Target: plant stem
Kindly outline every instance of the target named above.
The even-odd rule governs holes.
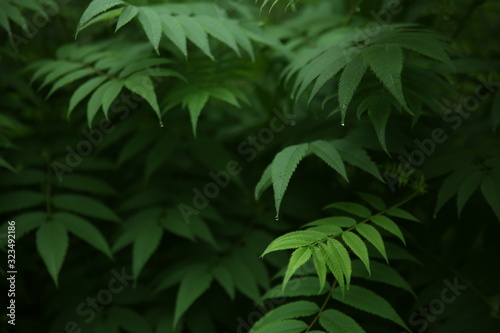
[[[309,332],[315,323],[316,323],[327,304],[336,286],[337,282],[337,280],[335,280],[332,284],[332,285],[322,305],[317,314],[313,320],[310,324],[305,332],[305,333]]]
[[[416,192],[415,192],[407,198],[400,202],[386,209],[375,214],[370,216],[370,217],[365,219],[351,227],[348,228],[337,234],[329,236],[326,238],[315,242],[310,245],[310,246],[314,246],[331,238],[335,238],[346,232],[347,232],[356,228],[360,225],[365,223],[369,221],[374,216],[382,215],[383,214],[387,211],[391,209],[396,208],[403,205],[408,202],[420,193]]]

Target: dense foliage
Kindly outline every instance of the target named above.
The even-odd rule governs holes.
[[[177,0],[4,0],[0,2],[0,61],[2,93],[0,119],[0,226],[2,290],[15,300],[15,317],[2,315],[0,331],[33,332],[159,333],[178,332],[207,333],[224,332],[251,333],[472,332],[500,332],[500,242],[500,135],[500,41],[500,2],[480,0],[365,1],[359,0]],[[7,263],[14,249],[16,274],[14,291]],[[13,224],[15,220],[15,244],[6,237]]]

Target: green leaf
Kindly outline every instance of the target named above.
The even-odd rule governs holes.
[[[258,285],[267,290],[270,288],[270,279],[268,270],[263,260],[256,256],[255,254],[260,252],[261,246],[256,250],[245,247],[241,247],[237,250],[235,252],[234,256],[244,263],[248,267],[255,279]]]
[[[192,241],[196,240],[195,239],[193,232],[186,222],[185,222],[183,217],[179,209],[175,208],[168,211],[167,215],[161,221],[161,225],[167,230],[178,236],[186,238]]]
[[[311,92],[308,103],[310,103],[313,98],[317,93],[325,84],[325,83],[331,79],[341,71],[344,67],[349,59],[339,52],[337,53],[335,61],[325,68],[322,69],[319,75],[316,79],[315,83]],[[296,96],[300,96],[308,84],[303,83]],[[316,58],[311,64],[317,63],[320,67],[325,65],[320,61]],[[304,71],[308,70],[307,66]],[[314,69],[312,73],[315,73]],[[308,82],[308,78],[306,82]]]
[[[375,130],[378,139],[381,145],[385,152],[389,154],[386,144],[386,134],[385,136],[386,127],[389,117],[391,111],[391,107],[388,99],[383,96],[382,97],[375,99],[373,103],[369,107],[368,112]]]
[[[42,76],[47,74],[57,69],[57,68],[60,64],[59,61],[51,60],[41,60],[32,64],[33,68],[31,69],[36,68],[36,70],[33,75],[29,83],[30,85],[35,81]]]
[[[230,47],[239,57],[240,55],[239,49],[231,30],[225,23],[228,23],[228,20],[221,18],[216,19],[208,16],[203,16],[199,15],[201,16],[196,17],[196,21],[202,26],[204,30],[218,40]]]
[[[319,247],[315,246],[312,251],[312,256],[314,264],[314,265],[320,284],[318,291],[318,293],[322,291],[324,288],[326,281],[327,270],[326,269],[326,263],[324,255],[322,251]]]
[[[369,274],[371,274],[370,267],[370,262],[367,248],[365,244],[361,238],[354,233],[347,231],[342,234],[343,240],[346,244],[353,252],[355,254],[359,257],[365,266]]]
[[[356,192],[356,194],[378,211],[383,211],[387,208],[383,200],[378,196],[373,195],[368,193],[360,192]]]
[[[89,21],[94,17],[118,5],[126,5],[126,3],[120,0],[93,0],[88,6],[82,15],[80,19],[79,26],[85,25]]]
[[[91,97],[89,99],[87,109],[87,115],[88,125],[90,129],[92,126],[92,122],[94,118],[101,106],[103,101],[103,97],[104,95],[113,83],[112,81],[108,81],[95,90]]]
[[[106,240],[100,231],[89,222],[75,215],[68,213],[59,212],[54,214],[53,220],[61,223],[68,231],[86,242],[105,254],[110,258],[112,258],[112,254]]]
[[[240,108],[240,105],[237,98],[239,96],[235,94],[234,90],[231,90],[227,88],[219,87],[210,87],[207,89],[209,92],[210,96],[226,102],[236,107]]]
[[[9,36],[10,38],[12,34],[9,20],[7,15],[4,11],[0,11],[0,25],[5,29]],[[1,3],[0,5],[1,7]]]
[[[46,173],[45,173],[39,169],[21,169],[15,172],[15,174],[10,177],[4,177],[0,178],[0,186],[7,187],[12,187],[30,185],[40,185],[46,182]]]
[[[340,140],[335,140],[332,142],[339,152],[343,160],[348,163],[359,168],[364,171],[372,175],[382,182],[384,182],[376,165],[371,159],[368,155],[365,150],[358,146],[346,140],[342,139]]]
[[[86,23],[82,25],[78,25],[75,35],[75,39],[77,38],[79,33],[83,30],[94,24],[104,21],[107,21],[115,18],[119,16],[121,13],[123,9],[121,8],[116,8],[118,9],[113,9],[100,14],[94,17]]]
[[[146,57],[130,63],[130,62],[126,64],[118,75],[118,76],[122,78],[127,77],[135,73],[140,74],[136,72],[142,72],[143,74],[147,74],[151,76],[175,76],[180,78],[184,77],[175,71],[171,71],[159,66],[167,64],[171,64],[174,62],[172,60],[164,58],[152,58]]]
[[[254,51],[249,35],[248,30],[241,27],[240,24],[230,20],[226,20],[228,21],[224,21],[223,26],[232,32],[234,37],[240,46],[247,52],[253,62],[255,59]]]
[[[461,186],[462,186],[463,180],[471,174],[479,170],[478,167],[468,165],[455,171],[444,180],[441,185],[438,192],[436,206],[434,213],[434,217],[438,213],[445,203],[449,201],[453,196],[457,194]]]
[[[463,208],[471,196],[480,186],[482,181],[487,175],[482,171],[478,171],[471,174],[463,180],[463,182],[458,192],[457,197],[457,205],[458,215],[460,216]]]
[[[122,27],[128,23],[138,14],[139,10],[137,7],[133,6],[129,6],[124,8],[119,17],[116,25],[115,32]]]
[[[356,112],[356,115],[358,119],[359,120],[365,111],[366,112],[369,108],[373,108],[373,104],[374,105],[381,102],[378,101],[381,99],[380,94],[372,94],[363,98],[358,104]],[[381,97],[383,98],[388,98],[388,95],[382,95],[385,97]]]
[[[338,259],[333,252],[334,251],[328,244],[322,243],[318,246],[322,250],[322,254],[329,269],[333,275],[343,292],[345,292],[345,282],[344,271],[336,259]]]
[[[353,226],[356,224],[356,220],[350,217],[342,216],[331,216],[333,217],[329,217],[313,221],[305,225],[306,226],[331,226],[344,227],[348,228]]]
[[[391,208],[387,210],[384,212],[388,215],[401,218],[412,221],[419,222],[419,220],[414,216],[408,212],[402,209],[398,208]]]
[[[336,171],[348,182],[347,176],[344,163],[342,160],[340,155],[336,149],[333,145],[327,142],[322,140],[318,140],[313,142],[309,144],[309,150],[321,159]]]
[[[4,18],[4,20],[9,19],[14,23],[18,25],[25,31],[28,29],[26,20],[22,14],[21,9],[14,5],[14,3],[10,4],[9,3],[8,1],[2,1],[0,4],[1,11],[5,13],[7,17],[8,18]],[[5,29],[9,32],[9,37],[13,37],[11,36],[10,26],[4,23],[4,26],[8,27]],[[16,1],[17,2],[20,0]]]
[[[500,221],[500,177],[487,176],[481,183],[481,190],[487,202],[493,210],[499,221]]]
[[[36,169],[28,167],[28,165],[18,166],[13,169],[12,173],[2,170],[5,176],[0,178],[0,186],[5,187],[12,187],[30,185],[40,185],[46,182],[47,177],[47,173],[41,170],[44,169]],[[3,134],[0,134],[1,147],[9,149],[11,148],[18,149],[18,147],[11,142],[9,140],[4,134],[17,131],[25,131],[27,128],[16,122],[15,124],[13,119],[4,115],[0,115],[0,126]],[[37,165],[41,162],[40,160],[36,162]],[[35,164],[34,160],[32,164]]]
[[[53,196],[52,201],[55,207],[62,209],[79,213],[86,216],[92,217],[115,222],[119,222],[120,220],[118,216],[110,209],[101,202],[89,197],[81,195],[66,194],[62,194]]]
[[[157,100],[153,82],[152,82],[151,78],[143,73],[138,73],[140,74],[135,74],[126,79],[124,83],[126,87],[134,93],[144,98],[148,102],[155,112],[159,119],[161,119],[160,109]]]
[[[319,321],[320,325],[329,333],[365,333],[365,331],[359,326],[355,320],[341,312],[331,309],[329,309],[322,312],[320,316]]]
[[[270,311],[261,318],[251,329],[250,333],[252,333],[263,327],[273,323],[280,322],[284,320],[293,319],[310,316],[318,312],[319,308],[315,303],[308,301],[304,301],[303,300],[289,303],[281,306]]]
[[[69,117],[71,113],[77,104],[87,96],[107,79],[104,77],[95,77],[86,82],[79,87],[73,94],[70,99],[69,107],[67,116]]]
[[[330,259],[332,264],[341,269],[342,273],[341,274],[345,279],[346,284],[348,290],[350,285],[351,275],[352,271],[351,260],[347,251],[344,246],[340,242],[335,239],[330,238],[324,248],[329,257],[326,261],[328,265],[329,259]],[[338,285],[342,285],[340,281]],[[331,272],[335,275],[334,271]]]
[[[360,310],[376,315],[394,322],[409,331],[409,329],[401,318],[387,301],[375,293],[367,289],[358,286],[352,285],[350,291],[344,295],[339,292],[336,288],[332,294],[332,298],[340,302],[348,305]]]
[[[111,320],[115,322],[124,330],[128,332],[133,332],[150,333],[152,332],[151,328],[147,320],[138,314],[138,313],[127,308],[117,307],[112,307],[107,314]]]
[[[167,17],[163,16],[162,19],[162,24],[163,30],[165,34],[179,49],[183,54],[183,55],[187,57],[187,48],[186,33],[181,25],[178,21],[176,17],[172,16]]]
[[[181,283],[177,296],[174,315],[174,326],[176,326],[180,318],[199,297],[207,290],[208,290],[212,281],[212,277],[205,269],[200,271],[194,271],[184,277]]]
[[[415,297],[416,296],[413,290],[406,280],[394,269],[387,265],[374,260],[371,263],[372,270],[370,274],[362,267],[361,262],[356,260],[352,262],[353,270],[353,276],[390,285],[399,288],[401,288],[409,292]]]
[[[213,60],[214,58],[211,53],[207,34],[203,26],[198,23],[197,20],[188,16],[177,16],[177,22],[179,22],[183,29],[188,39],[191,41],[199,48],[208,56]]]
[[[241,257],[234,255],[228,260],[226,267],[230,273],[237,289],[251,300],[256,301],[260,298],[260,293],[257,281],[254,275],[249,267],[245,261],[242,261]]]
[[[155,333],[182,333],[184,328],[184,323],[182,322],[178,325],[176,329],[173,329],[173,318],[171,314],[166,315],[168,316],[163,316],[159,319],[157,327]],[[107,332],[101,332],[104,333],[109,333]],[[120,333],[118,332],[112,332],[115,333]]]
[[[380,234],[373,226],[365,224],[361,224],[357,225],[356,230],[359,234],[368,240],[380,253],[387,262],[388,260],[387,255],[385,249],[384,243]]]
[[[123,82],[115,80],[113,80],[110,84],[105,92],[102,97],[102,107],[105,117],[108,118],[108,112],[111,105],[123,88],[124,84]]]
[[[156,250],[160,243],[162,238],[163,230],[157,223],[148,223],[143,226],[134,241],[132,255],[132,268],[133,274],[136,280],[137,280],[140,273],[145,264]]]
[[[293,275],[296,271],[299,268],[303,265],[310,259],[311,255],[311,249],[306,247],[302,247],[295,250],[292,254],[289,261],[285,275],[282,288],[285,288],[289,280]]]
[[[158,293],[178,284],[180,284],[184,278],[192,273],[196,274],[202,271],[209,269],[209,264],[202,262],[198,262],[186,261],[175,264],[165,272],[162,276],[159,284],[155,289],[155,293]],[[173,311],[170,311],[169,315],[173,316]]]
[[[30,212],[18,215],[12,218],[11,220],[15,221],[15,235],[17,241],[26,234],[33,230],[37,229],[40,226],[45,222],[47,218],[47,214],[45,212],[37,211],[35,212]],[[8,234],[8,226],[10,225],[6,221],[0,228],[0,234]]]
[[[254,198],[257,201],[265,190],[272,185],[272,175],[271,177],[272,164],[270,164],[264,171],[260,179],[255,188]]]
[[[39,88],[39,90],[60,77],[69,73],[71,73],[78,69],[82,67],[82,65],[77,63],[62,61],[60,61],[58,66],[47,75],[42,83]]]
[[[15,2],[21,7],[31,10],[40,14],[41,16],[48,17],[48,14],[44,12],[45,8],[43,7],[41,3],[35,1],[25,0],[19,0]]]
[[[190,217],[190,227],[193,232],[194,235],[200,238],[210,244],[216,249],[218,249],[219,245],[216,240],[215,240],[211,231],[206,222],[202,219],[197,216],[194,216]]]
[[[36,241],[37,249],[47,268],[49,273],[57,286],[58,286],[58,275],[63,263],[68,247],[68,238],[66,229],[62,223],[55,221],[50,221],[43,224],[38,230],[36,236]]]
[[[395,222],[394,222],[389,218],[385,216],[381,215],[375,215],[370,218],[371,221],[376,225],[382,228],[391,233],[397,237],[406,245],[405,239],[400,229]]]
[[[356,90],[360,83],[367,69],[367,64],[363,60],[361,56],[356,56],[351,62],[347,64],[342,73],[340,77],[338,89],[338,94],[339,104],[341,112],[341,116],[342,124],[345,120],[345,115],[348,107]]]
[[[284,321],[279,321],[271,323],[260,328],[250,332],[257,333],[300,333],[304,331],[308,326],[304,322],[296,320],[282,320]]]
[[[351,214],[362,218],[369,218],[372,214],[369,209],[362,205],[352,202],[337,202],[331,204],[324,207],[324,209],[332,209],[332,208],[340,210]]]
[[[308,246],[314,243],[327,237],[324,233],[308,230],[302,230],[300,231],[295,231],[291,232],[279,237],[272,241],[266,249],[261,256],[262,257],[271,252],[282,250],[298,248],[304,246]]]
[[[160,18],[156,11],[151,8],[147,7],[140,7],[139,9],[138,18],[150,42],[158,55],[159,53],[159,44],[161,39],[162,33],[162,26]]]
[[[308,148],[308,144],[297,145],[289,146],[276,155],[272,163],[271,169],[273,186],[275,199],[276,212],[278,217],[281,204],[281,202],[291,177],[299,163],[304,157]]]
[[[452,61],[446,52],[447,45],[437,39],[438,35],[434,33],[412,32],[407,31],[392,37],[391,40],[404,48],[415,51],[432,59],[434,59],[453,67]]]
[[[43,203],[45,199],[43,195],[37,192],[31,191],[22,190],[20,191],[14,191],[4,195],[0,195],[0,213],[10,212],[32,207],[39,205]]]
[[[203,108],[207,102],[209,98],[210,94],[206,90],[201,90],[191,94],[186,98],[189,111],[192,125],[193,134],[196,138],[196,132],[198,119]]]
[[[322,225],[314,227],[307,229],[310,231],[317,231],[322,233],[326,235],[324,236],[337,236],[341,234],[342,233],[342,229],[340,227],[333,225]]]
[[[317,57],[309,61],[311,57],[301,63],[302,66],[289,71],[288,76],[291,76],[295,71],[299,70],[292,92],[292,96],[298,99],[303,92],[315,79],[319,80],[318,76],[322,75],[320,82],[315,83],[315,90],[320,88],[325,82],[331,78],[345,65],[346,59],[336,48],[334,51],[324,52],[318,52]],[[313,98],[315,94],[311,94],[309,100]]]
[[[401,80],[401,74],[403,67],[403,53],[401,47],[394,43],[386,43],[384,44],[376,44],[366,47],[363,52],[363,60],[368,64],[375,74],[401,105],[407,109],[406,102],[403,94]]]
[[[411,261],[418,264],[418,265],[422,265],[422,264],[419,260],[403,247],[400,246],[389,242],[388,241],[385,245],[386,250],[388,257],[392,260],[404,260]],[[372,257],[383,259],[383,256],[379,253],[377,252],[372,254]]]
[[[16,169],[8,162],[4,159],[4,158],[0,157],[0,166],[9,170],[14,173],[16,173]]]
[[[53,85],[51,89],[47,95],[46,98],[47,99],[56,91],[60,88],[66,85],[78,80],[82,78],[96,73],[92,69],[88,68],[85,68],[70,73],[57,80]]]
[[[64,178],[58,185],[63,188],[74,190],[80,192],[84,192],[92,194],[105,195],[114,195],[117,193],[115,189],[99,178],[89,176],[85,175],[75,174],[64,175]]]
[[[232,277],[225,265],[221,263],[217,266],[213,267],[211,271],[214,277],[217,281],[224,289],[228,294],[231,300],[234,300],[235,294],[235,285]]]

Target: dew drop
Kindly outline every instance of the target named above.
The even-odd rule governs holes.
[[[275,221],[279,221],[279,217],[277,214],[275,217]]]
[[[342,125],[344,128],[345,124],[343,120],[341,123],[341,127]]]
[[[164,125],[163,122],[160,121],[160,127],[162,127],[163,129]]]

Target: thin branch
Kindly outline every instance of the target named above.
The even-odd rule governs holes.
[[[332,285],[322,305],[317,314],[313,320],[310,324],[305,332],[306,333],[310,331],[313,326],[317,321],[324,310],[337,284],[337,280],[335,280],[332,284]]]

